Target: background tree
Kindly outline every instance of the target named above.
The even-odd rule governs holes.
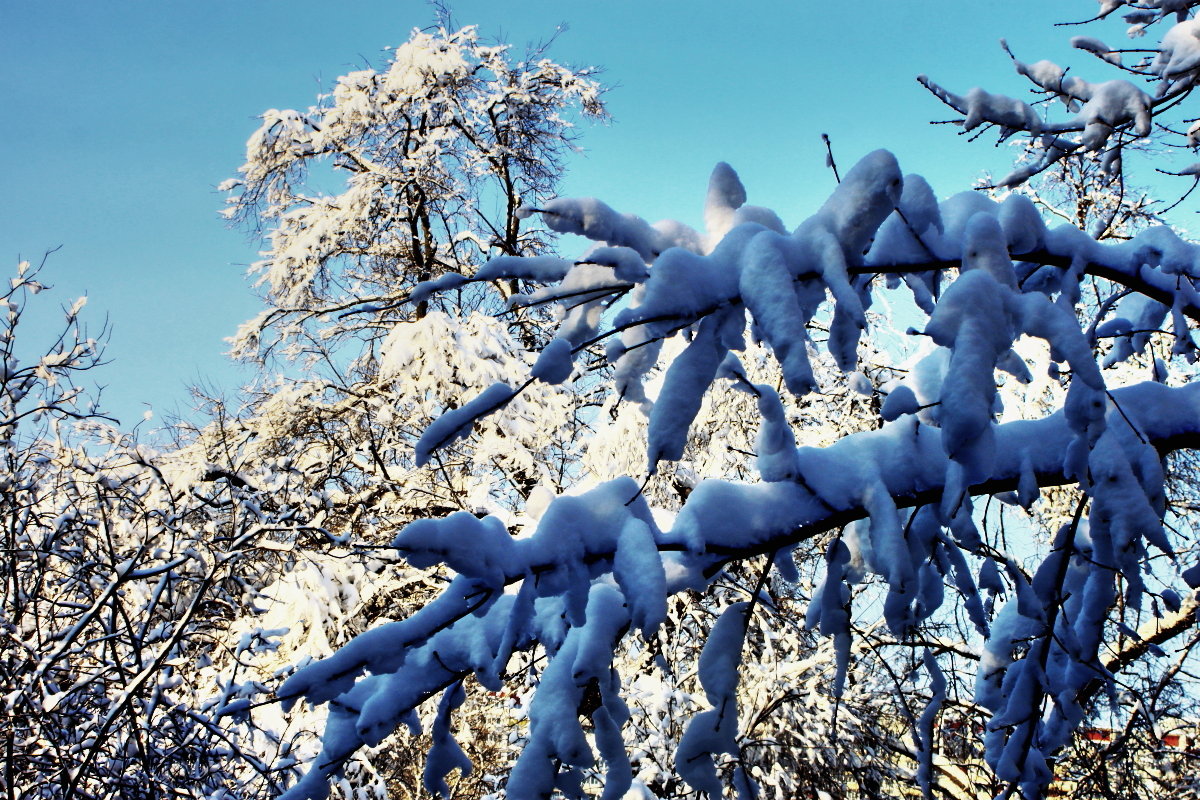
[[[431,507],[445,510],[511,509],[541,483],[554,488],[566,484],[566,443],[578,433],[580,400],[555,389],[537,390],[517,414],[533,423],[533,440],[494,426],[476,440],[477,449],[443,454],[432,469],[414,469],[411,445],[430,421],[498,380],[511,380],[527,367],[521,350],[538,340],[538,323],[528,315],[511,317],[508,326],[519,342],[510,342],[504,327],[472,314],[489,295],[468,287],[407,303],[415,284],[450,272],[471,271],[492,255],[529,256],[546,252],[549,232],[525,222],[522,205],[552,194],[573,138],[572,116],[602,116],[601,91],[590,70],[570,70],[534,52],[515,62],[506,46],[483,43],[473,27],[460,30],[414,31],[380,72],[368,68],[341,77],[332,93],[306,112],[269,110],[250,141],[239,179],[230,182],[230,218],[269,232],[269,249],[251,271],[257,274],[269,308],[244,326],[233,341],[235,356],[264,362],[273,354],[292,364],[282,385],[269,379],[252,394],[253,445],[269,457],[303,458],[314,489],[340,496],[357,533],[375,529],[385,541],[389,529]],[[449,355],[466,349],[480,356],[468,363]],[[519,278],[502,285],[502,296],[518,290]],[[346,176],[338,194],[324,193],[342,175]]]
[[[417,282],[478,265],[490,255],[529,256],[546,251],[547,231],[522,224],[521,205],[552,195],[573,138],[572,113],[602,118],[601,90],[590,69],[572,70],[533,52],[514,64],[507,46],[482,43],[473,27],[456,30],[417,31],[395,51],[382,73],[369,68],[340,77],[332,93],[306,112],[269,110],[250,139],[240,177],[223,185],[231,194],[228,217],[259,229],[270,226],[267,257],[252,266],[270,308],[242,328],[234,342],[234,354],[259,359],[282,343],[292,359],[314,346],[317,360],[348,338],[377,346],[394,322],[409,315],[408,294]],[[345,173],[340,194],[325,193]],[[418,301],[412,313],[422,316],[430,306]]]
[[[0,439],[5,467],[0,482],[0,524],[4,533],[3,581],[0,585],[0,682],[5,687],[0,784],[6,796],[26,798],[200,798],[223,792],[226,798],[247,798],[281,790],[287,782],[274,763],[288,750],[288,743],[277,739],[269,749],[256,750],[240,732],[223,724],[208,701],[212,689],[197,678],[218,649],[223,619],[241,609],[241,589],[253,584],[255,554],[265,531],[295,524],[264,507],[264,497],[244,491],[245,485],[204,476],[114,430],[81,384],[102,361],[102,342],[88,336],[79,316],[82,299],[66,310],[61,334],[36,356],[20,325],[32,296],[43,289],[37,270],[22,262],[0,301],[6,311],[0,329]]]

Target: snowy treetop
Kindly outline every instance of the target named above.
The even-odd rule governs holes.
[[[409,40],[393,50],[388,64],[382,70],[364,69],[341,76],[331,93],[306,111],[270,109],[247,143],[246,159],[237,176],[221,185],[229,195],[225,216],[259,229],[270,228],[264,258],[249,268],[271,308],[242,327],[232,341],[234,356],[259,360],[281,343],[280,354],[295,359],[305,352],[303,340],[315,324],[324,324],[322,336],[334,341],[374,336],[380,319],[394,321],[413,282],[480,265],[489,254],[534,255],[546,247],[544,231],[518,227],[517,216],[522,197],[534,198],[549,192],[561,170],[561,155],[571,147],[575,119],[605,114],[593,69],[571,69],[533,52],[526,60],[514,61],[509,46],[484,43],[473,26],[457,30],[413,31]]]

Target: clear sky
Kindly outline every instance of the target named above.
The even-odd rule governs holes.
[[[223,199],[214,187],[238,168],[258,114],[268,108],[306,108],[345,71],[384,63],[384,51],[434,19],[432,8],[418,0],[321,2],[269,0],[9,2],[0,3],[0,64],[3,123],[0,127],[0,245],[7,269],[57,246],[45,274],[55,290],[43,311],[88,294],[87,316],[96,330],[106,317],[111,327],[110,365],[94,377],[107,387],[104,404],[129,425],[151,404],[158,415],[188,406],[187,385],[201,382],[232,390],[245,376],[223,359],[224,338],[260,308],[243,275],[259,246],[217,217]],[[1047,57],[1096,69],[1066,44],[1075,29],[1051,28],[1052,13],[1093,13],[1086,1],[1049,8],[1040,0],[994,2],[867,0],[858,3],[754,2],[683,1],[465,0],[452,4],[455,20],[519,47],[548,38],[565,23],[549,54],[561,62],[604,66],[613,123],[584,130],[585,155],[573,159],[562,193],[593,196],[647,218],[698,220],[708,172],[718,159],[732,163],[749,189],[750,202],[775,208],[791,226],[819,205],[832,187],[819,136],[828,131],[842,167],[878,146],[893,149],[905,171],[922,173],[942,196],[966,189],[983,170],[1003,171],[1016,151],[986,139],[970,144],[949,126],[929,127],[949,114],[913,80],[922,71],[960,93],[979,84],[1015,94],[1024,91],[997,42],[1003,35],[1026,61]]]

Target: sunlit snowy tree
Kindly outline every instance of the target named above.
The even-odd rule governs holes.
[[[427,470],[414,465],[413,444],[430,421],[498,381],[513,381],[528,368],[526,348],[540,340],[543,321],[527,314],[500,322],[475,312],[489,301],[490,293],[451,285],[457,272],[472,272],[491,256],[535,256],[545,252],[551,233],[520,214],[521,203],[552,195],[574,136],[572,118],[602,115],[601,90],[589,70],[570,70],[534,51],[518,62],[506,45],[485,44],[473,29],[418,31],[393,51],[385,69],[356,71],[340,78],[331,94],[306,112],[270,110],[250,140],[239,178],[228,182],[231,218],[270,232],[263,260],[252,266],[269,308],[242,328],[232,342],[236,357],[284,365],[286,379],[265,379],[250,392],[252,402],[241,444],[247,459],[287,458],[308,476],[314,491],[327,492],[346,518],[337,528],[391,537],[387,529],[432,509],[511,511],[541,484],[556,490],[566,485],[571,459],[564,449],[578,433],[581,397],[553,387],[538,388],[515,413],[523,423],[488,426],[467,448],[440,453]],[[407,303],[414,285],[444,275],[446,293]],[[519,290],[519,278],[501,285],[503,295]]]
[[[552,195],[575,135],[572,118],[603,116],[602,92],[590,69],[572,70],[534,52],[517,61],[507,45],[484,43],[472,26],[458,31],[415,31],[407,42],[394,49],[384,69],[355,71],[339,78],[332,92],[307,111],[269,109],[247,144],[246,160],[237,177],[222,185],[230,194],[227,217],[270,232],[263,260],[251,266],[270,308],[244,326],[234,341],[234,355],[257,359],[281,345],[291,359],[310,353],[320,360],[329,349],[344,341],[380,343],[394,321],[424,315],[428,303],[405,304],[415,283],[479,265],[491,255],[530,256],[546,251],[548,231],[522,222],[521,203]],[[452,302],[458,307],[480,301],[456,293]]]

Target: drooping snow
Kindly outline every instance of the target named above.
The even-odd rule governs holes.
[[[530,372],[531,377],[549,384],[560,384],[569,378],[574,368],[573,351],[570,341],[562,338],[554,338],[540,353]]]
[[[1012,196],[1000,205],[971,192],[937,205],[923,180],[902,177],[894,158],[880,150],[853,167],[825,205],[789,235],[746,215],[745,189],[730,168],[719,165],[710,183],[706,222],[713,246],[697,247],[683,227],[652,226],[593,201],[556,200],[544,205],[548,222],[606,243],[578,263],[497,265],[495,275],[555,284],[531,291],[521,302],[561,302],[565,308],[555,336],[530,368],[532,377],[555,383],[571,374],[571,350],[603,340],[623,397],[645,402],[642,379],[662,380],[648,422],[648,473],[685,456],[693,422],[718,377],[754,396],[758,481],[702,480],[694,484],[668,532],[659,532],[637,480],[620,480],[545,503],[534,533],[513,540],[500,520],[463,514],[407,527],[395,545],[414,565],[445,564],[458,574],[442,598],[408,620],[365,634],[333,657],[306,667],[284,685],[282,697],[338,702],[326,747],[332,761],[400,723],[418,703],[472,670],[493,686],[512,652],[540,642],[548,657],[529,710],[530,737],[507,787],[519,796],[580,791],[581,771],[602,759],[609,777],[606,797],[633,785],[620,731],[627,718],[611,654],[630,628],[661,636],[668,593],[702,586],[732,558],[786,553],[807,538],[833,531],[807,621],[834,641],[834,693],[842,694],[850,667],[853,587],[876,575],[887,627],[902,636],[938,612],[950,585],[985,641],[975,698],[993,713],[984,744],[998,776],[1038,792],[1048,779],[1048,759],[1080,719],[1078,696],[1092,679],[1119,573],[1130,609],[1143,601],[1147,552],[1170,554],[1161,466],[1153,444],[1195,430],[1197,389],[1150,384],[1110,390],[1093,354],[1097,336],[1132,343],[1142,323],[1161,324],[1169,312],[1181,338],[1193,303],[1196,248],[1158,232],[1118,245],[1099,245],[1078,230],[1046,230],[1030,201]],[[874,395],[858,354],[875,290],[866,274],[907,271],[930,273],[909,284],[931,315],[922,332],[930,345],[920,357],[879,379],[883,423],[824,447],[800,447],[778,386],[751,379],[739,358],[747,330],[770,346],[790,394],[817,391],[811,354],[819,350]],[[722,793],[713,755],[736,752],[738,668],[747,623],[744,604],[730,607],[711,630],[697,670],[709,707],[691,719],[679,745],[677,769],[695,790]],[[972,520],[974,492],[1006,492],[1029,507],[1044,484],[1075,483],[1091,499],[1086,515],[1060,532],[1053,550],[1028,577]],[[1082,328],[1073,310],[1088,271],[1181,298],[1172,305],[1129,298],[1092,330]],[[1116,84],[1072,85],[1088,125],[1136,119],[1145,102]],[[427,460],[439,442],[464,435],[483,414],[513,398],[510,384],[498,384],[430,427],[417,451]],[[997,384],[1048,373],[1060,410],[1041,419],[1008,421],[1027,409],[1002,408]],[[936,661],[925,659],[932,701],[918,723],[922,754],[932,753],[932,722],[946,689]],[[590,741],[578,719],[584,691],[599,697]],[[1026,113],[991,96],[973,96],[980,114]],[[1039,359],[1021,346],[1022,336],[1046,342]],[[455,762],[445,750],[434,775]],[[1030,255],[1031,265],[1013,265],[1013,254]],[[1045,79],[1053,70],[1044,65],[1028,70]]]
[[[613,564],[613,576],[624,595],[631,623],[649,638],[666,619],[667,587],[666,571],[651,530],[642,520],[634,518],[627,521],[621,532]]]
[[[479,269],[473,277],[477,280],[522,279],[546,283],[560,281],[564,279],[572,266],[572,262],[553,256],[528,256],[524,257],[508,256],[498,256],[490,260]]]

